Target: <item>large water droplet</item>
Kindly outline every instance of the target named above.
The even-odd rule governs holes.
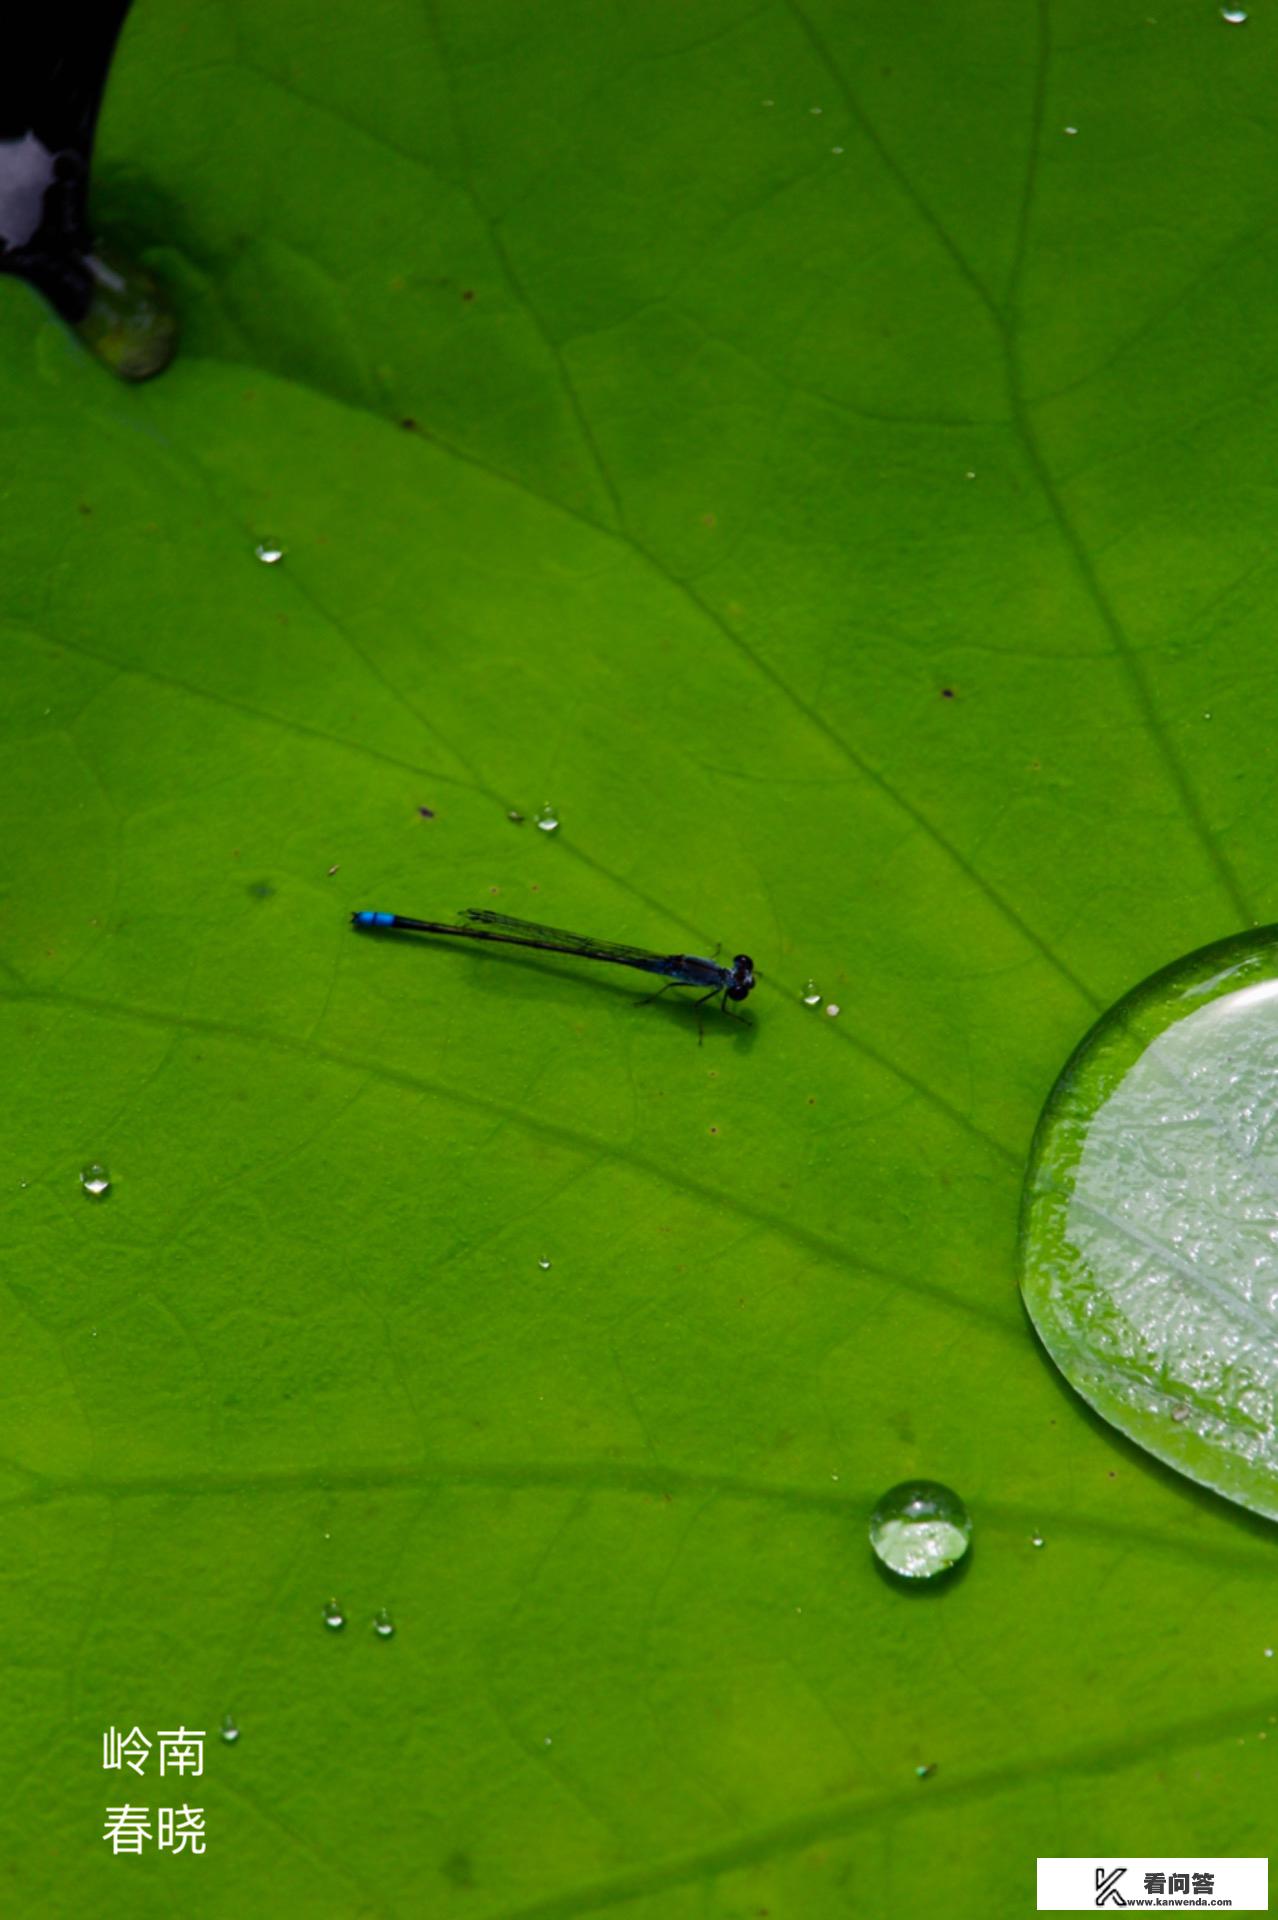
[[[177,319],[165,291],[145,267],[110,247],[99,244],[81,259],[90,280],[90,302],[75,330],[97,357],[123,380],[142,381],[163,370],[173,356],[177,343]]]
[[[1222,7],[1221,16],[1226,23],[1233,24],[1246,24],[1248,17],[1246,11],[1240,8],[1232,7]]]
[[[1044,1109],[1028,1171],[1022,1222],[1022,1286],[1029,1313],[1049,1353],[1079,1392],[1109,1421],[1181,1472],[1256,1510],[1278,1518],[1278,1078],[1278,928],[1267,927],[1195,952],[1139,985],[1097,1023],[1065,1068]]]
[[[540,807],[535,816],[537,826],[543,831],[548,833],[557,831],[560,824],[559,811],[547,802]]]
[[[869,1521],[869,1537],[876,1556],[890,1571],[905,1578],[928,1579],[944,1573],[964,1557],[970,1542],[973,1524],[961,1498],[944,1484],[928,1481],[910,1481],[895,1486],[882,1496]]]
[[[373,1624],[374,1631],[379,1637],[388,1638],[393,1636],[395,1632],[395,1626],[387,1609],[382,1607],[374,1617]]]
[[[95,1199],[104,1197],[110,1190],[111,1182],[106,1168],[98,1163],[92,1163],[82,1168],[80,1175],[81,1184],[86,1194]]]
[[[337,1631],[343,1628],[345,1624],[345,1615],[340,1605],[336,1599],[331,1599],[325,1603],[323,1614],[324,1623],[330,1630]]]

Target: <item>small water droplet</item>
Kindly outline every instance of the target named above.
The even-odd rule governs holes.
[[[222,1719],[220,1729],[221,1739],[227,1744],[233,1744],[237,1742],[240,1736],[240,1731],[233,1715],[228,1712]]]
[[[929,1763],[916,1766],[915,1771],[916,1777],[923,1779],[928,1778],[935,1774],[937,1767],[937,1763]]]
[[[514,809],[510,809],[507,815],[508,820],[516,824],[520,824],[524,823],[525,817],[522,813]]]
[[[82,1169],[80,1175],[82,1186],[86,1194],[96,1199],[105,1196],[110,1190],[111,1182],[106,1168],[98,1163],[91,1163]]]
[[[804,985],[801,996],[804,1004],[810,1006],[819,1005],[821,998],[821,993],[814,980],[809,979]]]
[[[945,1572],[965,1556],[972,1536],[971,1518],[958,1495],[942,1484],[928,1481],[910,1481],[891,1488],[879,1501],[869,1521],[869,1537],[876,1556],[891,1572],[909,1579],[929,1579]]]
[[[1078,131],[1077,126],[1071,125],[1066,125],[1063,129],[1064,134],[1072,137],[1077,135]]]
[[[834,146],[831,150],[832,154],[837,155],[842,155],[845,149],[841,146]]]
[[[255,553],[260,562],[267,565],[274,565],[280,562],[284,556],[284,548],[273,541],[262,541],[255,546]]]
[[[379,1637],[388,1638],[393,1636],[396,1629],[387,1609],[381,1607],[374,1617],[373,1622],[374,1631]]]
[[[811,115],[818,116],[823,113],[823,108],[819,106],[811,106],[810,111]]]
[[[542,1256],[538,1260],[538,1265],[541,1270],[546,1271],[550,1269],[552,1263],[549,1257]]]
[[[826,1015],[831,1018],[837,1018],[841,1011],[840,1006],[836,1003],[828,1003],[825,1009]]]
[[[1240,8],[1226,7],[1221,9],[1221,19],[1230,24],[1246,24],[1248,17],[1246,11]]]
[[[965,479],[970,481],[975,479],[976,475],[976,470],[966,470],[964,475]]]
[[[336,1631],[342,1629],[345,1624],[345,1615],[336,1599],[330,1599],[325,1605],[323,1613],[324,1623],[330,1630]]]
[[[549,833],[554,832],[559,828],[560,822],[558,811],[547,802],[539,808],[535,817],[537,826],[543,831]]]
[[[1172,1410],[1172,1420],[1177,1423],[1182,1423],[1188,1419],[1190,1415],[1190,1408],[1185,1405],[1179,1405]]]
[[[1271,1646],[1264,1649],[1264,1657],[1269,1658],[1274,1658],[1274,1650]]]
[[[552,1737],[547,1735],[544,1739],[543,1743],[546,1747],[552,1744]]]
[[[1036,1548],[1042,1548],[1045,1544],[1044,1538],[1040,1533],[1036,1532],[1031,1537],[1031,1545]]]

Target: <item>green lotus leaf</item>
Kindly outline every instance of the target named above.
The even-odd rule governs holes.
[[[1130,985],[1198,947],[1276,918],[1273,843],[1273,22],[1227,25],[1213,7],[842,6],[413,4],[149,4],[127,22],[100,125],[93,207],[103,241],[154,274],[178,312],[178,355],[142,386],[118,383],[19,281],[0,281],[3,614],[3,1427],[6,1913],[677,1919],[1025,1913],[1039,1854],[1265,1854],[1272,1834],[1275,1646],[1270,1523],[1150,1458],[1064,1386],[1017,1294],[1017,1208],[1035,1121],[1070,1049]],[[440,920],[481,907],[662,950],[753,955],[752,1025],[643,996],[643,977],[551,956],[354,934],[363,907]],[[886,1489],[921,1479],[955,1489],[974,1523],[962,1577],[915,1597],[877,1572],[866,1522]],[[108,1807],[202,1807],[207,1850],[112,1852]],[[158,1775],[159,1733],[204,1730],[203,1775]],[[152,1741],[143,1773],[104,1767],[104,1733]]]

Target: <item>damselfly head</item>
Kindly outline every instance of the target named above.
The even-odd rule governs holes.
[[[734,957],[732,970],[733,982],[726,990],[727,997],[737,1001],[744,1000],[752,990],[756,982],[751,956],[741,954]]]

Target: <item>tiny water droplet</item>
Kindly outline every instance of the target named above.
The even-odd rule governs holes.
[[[543,1256],[538,1259],[538,1265],[541,1270],[546,1271],[550,1269],[552,1263],[550,1258]]]
[[[1190,1414],[1190,1408],[1185,1405],[1179,1405],[1172,1410],[1172,1420],[1177,1423],[1182,1423],[1188,1419]]]
[[[928,1778],[935,1774],[937,1767],[937,1763],[929,1763],[916,1766],[915,1771],[916,1777],[922,1779]]]
[[[554,832],[558,829],[560,822],[558,811],[548,801],[539,808],[535,817],[537,826],[543,831],[549,833]]]
[[[329,867],[327,870],[328,878],[336,875],[339,870],[339,866],[335,864]]]
[[[836,146],[831,149],[832,154],[837,155],[842,155],[845,149],[841,146]]]
[[[374,1617],[373,1622],[374,1631],[379,1637],[388,1638],[393,1636],[396,1629],[387,1609],[381,1607]]]
[[[237,1742],[240,1736],[240,1731],[234,1717],[229,1712],[222,1717],[220,1732],[222,1740],[227,1744],[233,1744]]]
[[[837,1018],[841,1011],[840,1006],[836,1003],[828,1003],[825,1009],[826,1015],[831,1018]]]
[[[945,1572],[965,1556],[971,1539],[972,1523],[966,1508],[957,1494],[943,1484],[927,1481],[912,1481],[896,1485],[881,1497],[869,1520],[869,1536],[873,1550],[882,1564],[895,1574],[910,1579],[929,1579]]]
[[[323,1615],[325,1626],[334,1631],[342,1629],[345,1624],[345,1615],[336,1599],[330,1599],[325,1605]]]
[[[1274,1658],[1274,1650],[1271,1646],[1264,1649],[1264,1657],[1269,1658]]]
[[[966,470],[964,478],[970,481],[975,479],[976,475],[976,470]]]
[[[273,541],[262,541],[255,546],[255,553],[260,562],[267,565],[274,565],[280,562],[284,556],[284,548]]]
[[[516,824],[520,824],[524,823],[525,817],[522,813],[514,809],[510,809],[507,815],[508,820]]]
[[[1078,132],[1077,126],[1071,125],[1067,125],[1062,129],[1066,136],[1076,136]]]
[[[809,979],[805,984],[801,996],[803,1003],[809,1006],[819,1005],[821,998],[821,993],[814,980]]]
[[[1045,1544],[1044,1537],[1039,1533],[1035,1532],[1031,1537],[1031,1545],[1036,1548],[1042,1548]]]
[[[543,1743],[546,1747],[552,1745],[552,1736],[545,1736]]]
[[[814,106],[810,108],[810,113],[814,116],[818,116],[822,114],[823,110],[821,106]]]
[[[1246,11],[1240,8],[1226,7],[1221,9],[1221,17],[1227,24],[1246,24],[1248,17]]]
[[[111,1184],[109,1175],[105,1167],[98,1163],[91,1163],[82,1169],[80,1175],[82,1186],[86,1194],[94,1198],[101,1198],[109,1192]]]

